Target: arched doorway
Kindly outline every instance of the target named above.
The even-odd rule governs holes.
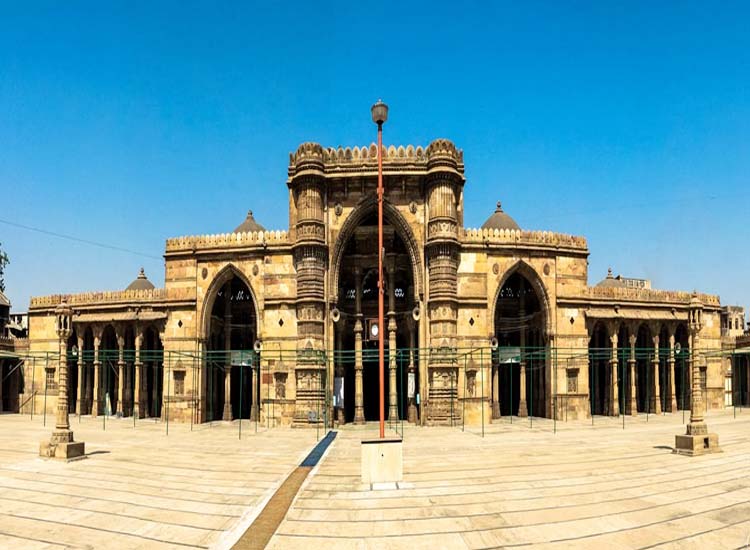
[[[495,307],[495,335],[498,345],[494,360],[499,389],[499,404],[500,414],[504,416],[512,415],[525,416],[530,413],[535,416],[546,416],[547,360],[547,351],[545,347],[545,312],[542,307],[543,300],[528,275],[517,269],[505,280],[498,294]]]
[[[654,397],[652,388],[653,382],[653,370],[652,366],[653,356],[653,343],[651,330],[647,324],[643,323],[638,328],[636,344],[636,374],[637,396],[637,412],[653,412],[654,408]]]
[[[119,371],[118,367],[119,357],[119,349],[116,332],[112,325],[107,325],[103,330],[102,334],[100,351],[101,371],[100,377],[102,408],[103,414],[110,415],[114,414],[117,409],[118,401],[118,387]]]
[[[260,379],[255,368],[256,358],[253,351],[257,336],[257,313],[254,297],[247,283],[234,268],[228,268],[215,280],[210,313],[207,322],[207,343],[205,385],[206,405],[206,420],[230,420],[238,418],[257,418]]]
[[[415,422],[419,414],[415,399],[409,388],[415,388],[418,377],[419,359],[417,339],[419,322],[412,317],[416,305],[414,267],[408,236],[393,223],[394,213],[385,216],[383,231],[385,255],[384,261],[385,305],[384,327],[377,327],[378,309],[378,229],[376,212],[369,209],[356,226],[348,229],[336,257],[340,260],[336,268],[338,320],[334,324],[335,351],[334,358],[337,416],[340,422],[361,422],[379,419],[378,331],[382,330],[385,341],[384,376],[385,414],[389,421],[407,418]]]
[[[72,414],[76,412],[78,381],[78,362],[79,354],[83,352],[78,347],[78,338],[77,329],[74,328],[70,336],[67,341],[67,381],[68,403],[68,413]]]
[[[610,335],[604,323],[596,322],[593,329],[589,343],[589,389],[590,411],[591,415],[609,415],[609,395],[608,390],[611,383],[611,376],[610,361],[612,356]]]
[[[158,331],[152,326],[146,328],[143,335],[143,343],[141,351],[141,357],[143,373],[142,376],[145,376],[145,396],[141,395],[141,399],[145,405],[144,415],[147,417],[160,418],[162,410],[163,380],[163,347]]]

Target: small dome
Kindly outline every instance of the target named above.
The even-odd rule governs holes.
[[[625,283],[620,276],[614,277],[611,268],[608,269],[607,277],[595,285],[603,288],[612,287],[625,287]]]
[[[264,227],[257,223],[254,218],[252,210],[249,210],[246,219],[238,227],[234,229],[233,233],[252,232],[256,232],[265,231]]]
[[[496,229],[503,230],[507,229],[512,230],[520,230],[519,225],[507,214],[503,210],[499,200],[495,211],[482,226],[482,229],[489,229],[493,230]]]
[[[146,276],[143,268],[141,267],[138,277],[125,289],[128,290],[149,290],[155,288],[153,284],[148,280]]]

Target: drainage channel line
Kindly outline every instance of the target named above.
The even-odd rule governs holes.
[[[286,479],[273,495],[257,517],[233,547],[234,550],[260,550],[265,548],[286,514],[301,486],[312,469],[317,465],[324,454],[337,435],[336,431],[329,431],[323,439],[319,441],[303,461]]]

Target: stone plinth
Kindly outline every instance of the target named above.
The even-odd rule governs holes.
[[[50,440],[45,440],[40,442],[40,457],[69,460],[81,457],[85,457],[85,442],[73,442],[73,435],[72,431],[66,430],[54,431]]]
[[[402,439],[398,437],[389,438],[361,440],[361,481],[366,484],[385,483],[395,483],[403,480],[403,471]]]
[[[699,424],[689,424],[687,427],[687,434],[675,435],[675,444],[674,453],[690,456],[696,456],[704,454],[721,452],[718,442],[718,435],[713,433],[708,433],[707,426],[703,423]]]

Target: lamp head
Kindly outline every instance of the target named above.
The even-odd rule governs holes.
[[[376,124],[380,125],[386,122],[388,114],[388,106],[379,99],[378,102],[373,105],[371,109],[372,119]]]

